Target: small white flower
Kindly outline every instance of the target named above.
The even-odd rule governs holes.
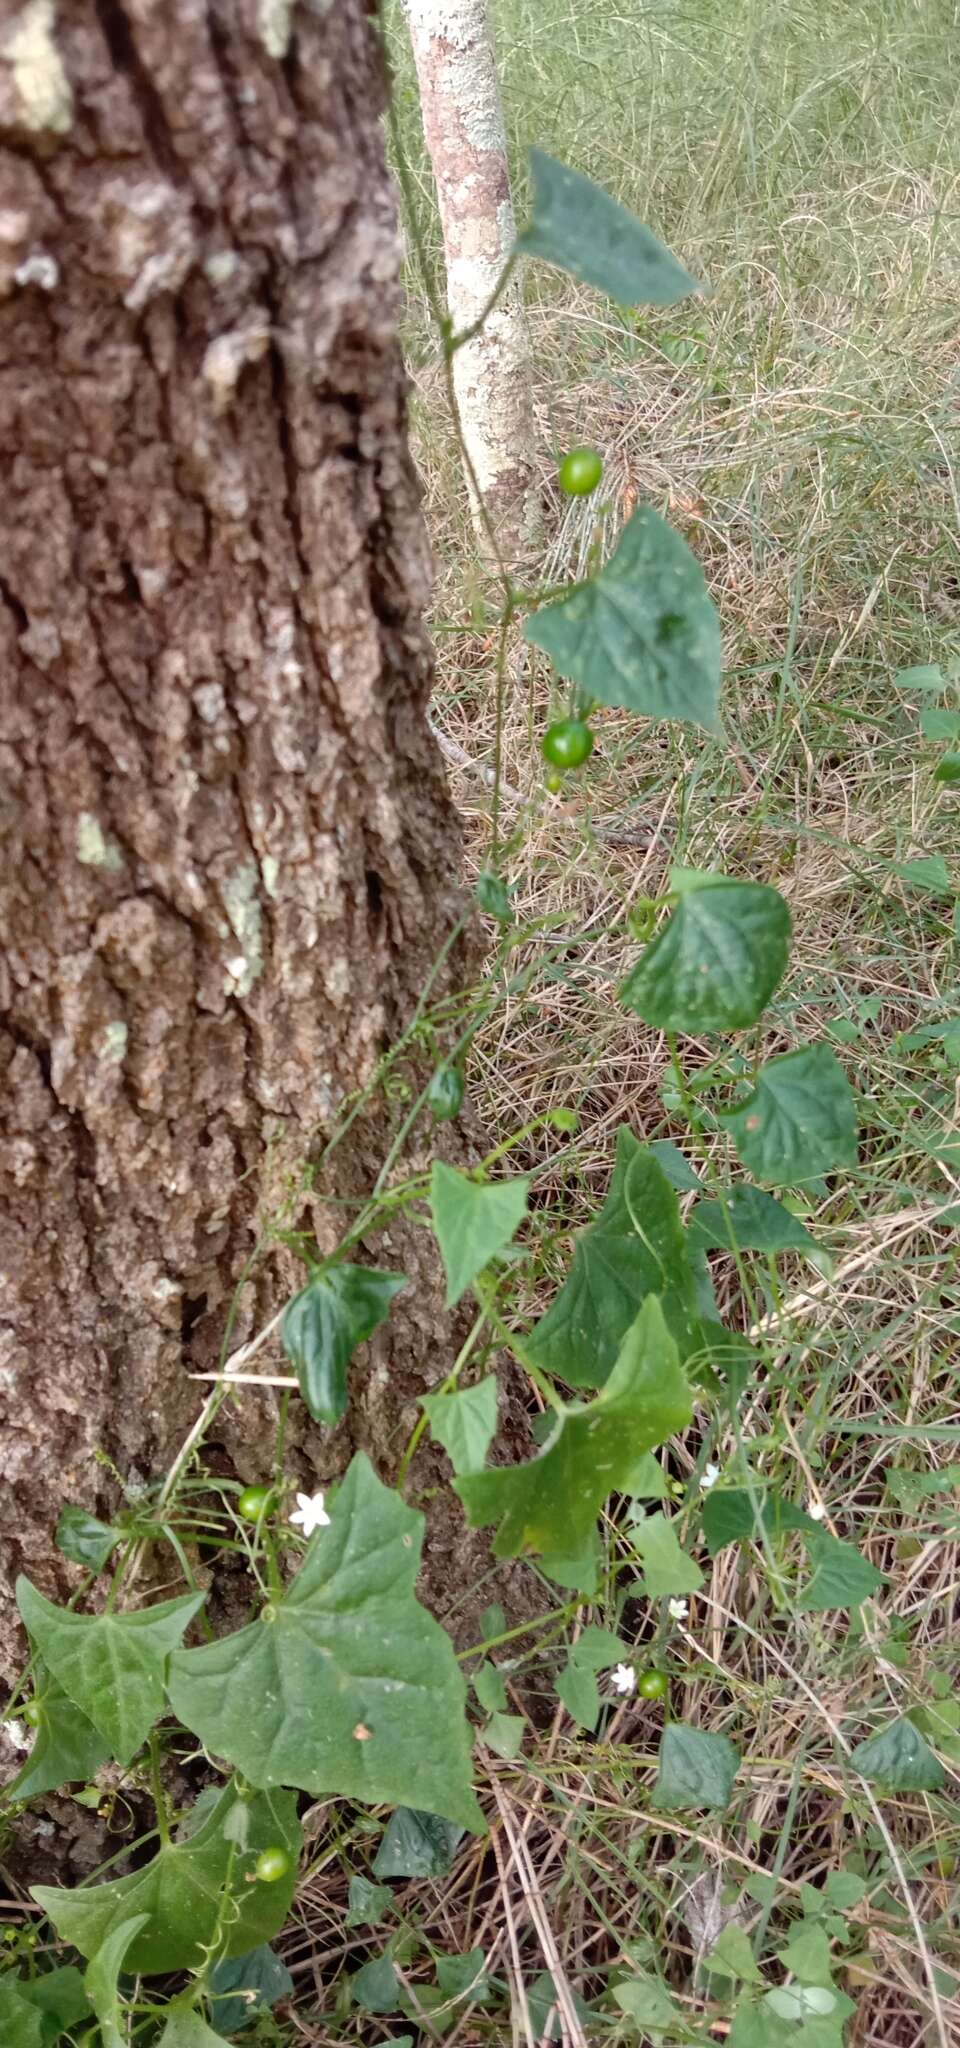
[[[715,1485],[720,1476],[720,1468],[710,1461],[705,1467],[699,1483],[701,1490],[708,1491]]]
[[[810,1502],[808,1509],[808,1513],[811,1519],[817,1522],[822,1522],[826,1516],[826,1510],[824,1506],[821,1502]]]
[[[668,1613],[671,1619],[678,1621],[685,1621],[688,1616],[688,1604],[685,1599],[673,1598],[668,1601]]]
[[[0,1722],[0,1728],[15,1749],[21,1752],[29,1752],[33,1745],[33,1737],[20,1720],[10,1719]]]
[[[615,1668],[611,1676],[611,1683],[615,1692],[624,1695],[630,1694],[636,1687],[636,1675],[634,1669],[626,1664],[620,1663]]]
[[[297,1497],[297,1508],[289,1517],[291,1524],[301,1527],[305,1537],[309,1538],[317,1529],[330,1525],[330,1518],[324,1507],[324,1494],[322,1491],[311,1497],[298,1492]]]

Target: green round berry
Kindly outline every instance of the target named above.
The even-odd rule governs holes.
[[[568,496],[577,497],[589,495],[596,489],[603,475],[603,460],[598,450],[588,447],[578,447],[569,451],[563,458],[559,466],[558,479],[562,491]]]
[[[554,723],[547,729],[542,742],[542,753],[548,764],[555,769],[564,770],[580,767],[589,757],[594,745],[593,734],[588,724],[580,719],[568,718]]]
[[[655,1668],[651,1668],[640,1674],[637,1683],[637,1690],[640,1697],[651,1701],[663,1699],[668,1694],[669,1682],[667,1674]]]
[[[257,1522],[262,1518],[273,1496],[273,1489],[268,1485],[261,1484],[245,1487],[241,1493],[237,1503],[238,1511],[243,1518],[252,1522]]]
[[[551,794],[558,794],[563,788],[563,777],[561,772],[552,769],[544,778],[546,791]]]
[[[291,1858],[287,1851],[280,1846],[271,1846],[261,1852],[257,1859],[255,1867],[255,1875],[258,1880],[265,1883],[275,1883],[287,1875],[291,1867]]]
[[[458,1114],[463,1103],[465,1088],[464,1076],[458,1067],[450,1063],[445,1063],[436,1069],[428,1086],[426,1099],[428,1107],[436,1121],[450,1120]]]

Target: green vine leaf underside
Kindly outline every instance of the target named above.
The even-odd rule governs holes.
[[[699,289],[698,283],[638,218],[588,177],[533,147],[529,154],[534,196],[532,221],[518,238],[518,249],[561,268],[574,278],[606,293],[623,306],[653,305],[669,306]]]
[[[840,1063],[827,1045],[821,1043],[772,1059],[761,1068],[752,1094],[744,1103],[722,1115],[742,1162],[758,1181],[780,1185],[793,1185],[838,1168],[855,1166],[858,1158],[858,1118],[856,1097]]]
[[[470,1784],[470,1734],[464,1711],[466,1688],[448,1636],[414,1597],[425,1520],[379,1481],[366,1455],[357,1453],[331,1506],[329,1526],[315,1533],[300,1569],[286,1591],[256,1622],[220,1641],[180,1653],[171,1660],[168,1688],[172,1709],[212,1754],[227,1759],[255,1784],[296,1786],[317,1797],[331,1794],[371,1803],[402,1803],[414,1791],[426,1807],[481,1833],[485,1825]]]
[[[658,1295],[667,1325],[684,1360],[700,1349],[703,1341],[695,1279],[675,1193],[654,1154],[625,1125],[618,1131],[615,1167],[607,1198],[597,1220],[577,1236],[570,1273],[553,1303],[526,1340],[524,1351],[534,1364],[576,1387],[600,1387],[608,1379],[622,1343],[646,1297]]]
[[[126,1958],[124,1968],[149,1975],[199,1968],[223,1921],[223,1954],[238,1956],[275,1936],[285,1921],[294,1894],[302,1835],[293,1792],[262,1792],[242,1803],[232,1785],[227,1786],[197,1831],[185,1840],[163,1846],[148,1865],[117,1881],[65,1890],[36,1886],[31,1891],[62,1937],[90,1959],[121,1924],[138,1917],[142,1923]],[[289,1874],[272,1884],[248,1881],[261,1850],[282,1845],[290,1855]],[[232,1866],[232,1905],[223,1913],[223,1887]]]
[[[685,1033],[715,1033],[748,1027],[760,1017],[787,969],[792,924],[788,906],[776,888],[763,884],[723,880],[685,889],[667,921],[629,975],[620,992],[620,1001],[654,1029]]]
[[[163,1710],[167,1658],[180,1643],[186,1626],[203,1604],[204,1594],[188,1595],[136,1611],[85,1616],[53,1605],[23,1576],[17,1580],[16,1596],[23,1621],[47,1668],[75,1704],[107,1742],[113,1757],[123,1766],[130,1762]]]
[[[524,624],[524,637],[551,657],[560,675],[579,683],[593,699],[649,717],[692,723],[718,735],[721,647],[719,622],[701,570],[686,543],[648,506],[639,507],[625,526],[615,550],[598,576],[530,615]]]
[[[285,1351],[296,1371],[302,1396],[313,1419],[333,1428],[342,1418],[347,1407],[347,1369],[356,1347],[370,1337],[389,1312],[394,1296],[407,1285],[404,1276],[344,1263],[314,1274],[306,1286],[290,1301],[284,1314],[281,1333]]]
[[[495,1255],[509,1246],[527,1211],[529,1176],[496,1183],[481,1183],[435,1159],[431,1170],[430,1195],[431,1219],[448,1282],[446,1307],[454,1306]]]
[[[525,1552],[578,1553],[586,1550],[599,1510],[609,1494],[625,1485],[640,1453],[657,1445],[690,1421],[693,1410],[689,1386],[680,1368],[677,1347],[666,1326],[659,1300],[651,1295],[627,1333],[612,1373],[594,1402],[565,1409],[556,1432],[538,1458],[521,1466],[491,1468],[453,1480],[473,1527],[500,1524],[493,1546],[496,1556],[513,1556]]]

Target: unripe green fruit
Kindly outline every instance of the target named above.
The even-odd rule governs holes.
[[[596,489],[603,475],[603,461],[598,451],[588,447],[576,447],[563,457],[558,470],[558,480],[561,488],[566,495],[576,497],[589,495]]]
[[[667,1674],[653,1667],[640,1674],[637,1683],[637,1691],[642,1698],[653,1701],[663,1699],[667,1695],[669,1688],[669,1680]]]
[[[568,718],[554,723],[547,729],[542,742],[542,753],[548,764],[556,769],[565,770],[581,766],[589,757],[593,749],[594,739],[590,728],[584,720]]]
[[[290,1872],[291,1860],[287,1851],[279,1846],[272,1846],[262,1851],[258,1857],[255,1867],[255,1875],[258,1880],[265,1883],[276,1883]]]
[[[272,1496],[273,1490],[269,1485],[250,1485],[241,1492],[237,1504],[239,1514],[245,1519],[255,1523],[262,1517]]]

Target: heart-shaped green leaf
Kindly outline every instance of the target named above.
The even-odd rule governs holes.
[[[450,1868],[462,1831],[458,1826],[435,1814],[401,1806],[391,1817],[373,1863],[374,1874],[378,1877],[431,1877],[445,1875]]]
[[[545,1450],[530,1463],[461,1476],[453,1482],[473,1526],[501,1523],[493,1546],[496,1556],[514,1556],[526,1551],[581,1553],[586,1548],[602,1503],[627,1479],[641,1450],[655,1447],[692,1418],[690,1389],[680,1368],[676,1344],[667,1329],[659,1300],[651,1295],[625,1337],[618,1359],[601,1393],[591,1404],[567,1408]]]
[[[241,1957],[223,1959],[215,1965],[210,1978],[211,2016],[214,2026],[231,2037],[294,1990],[293,1979],[285,1963],[264,1943]]]
[[[366,1455],[357,1453],[331,1506],[329,1526],[317,1531],[289,1588],[254,1623],[222,1640],[180,1653],[171,1660],[168,1688],[174,1711],[211,1753],[226,1758],[255,1784],[297,1786],[317,1797],[334,1795],[376,1804],[399,1802],[414,1784],[435,1810],[479,1832],[485,1826],[470,1787],[470,1733],[464,1712],[466,1687],[447,1634],[414,1597],[425,1520],[379,1481]]]
[[[623,1125],[618,1132],[615,1169],[607,1199],[597,1220],[577,1236],[570,1273],[558,1295],[526,1341],[525,1351],[536,1365],[576,1387],[601,1387],[608,1377],[624,1339],[647,1296],[658,1294],[669,1330],[678,1343],[681,1359],[700,1348],[702,1341],[695,1279],[675,1193],[654,1154]]]
[[[710,1555],[715,1556],[730,1543],[761,1538],[764,1533],[771,1542],[788,1532],[797,1530],[816,1533],[817,1523],[806,1512],[778,1494],[758,1487],[754,1499],[747,1489],[732,1489],[719,1486],[708,1491],[703,1504],[703,1532]]]
[[[121,1539],[121,1532],[104,1523],[78,1505],[65,1505],[61,1511],[56,1527],[54,1539],[57,1547],[65,1557],[95,1572],[100,1571]]]
[[[86,1782],[110,1756],[110,1745],[54,1679],[42,1680],[35,1700],[39,1716],[35,1741],[29,1757],[17,1776],[5,1790],[9,1798],[26,1800],[70,1782]]]
[[[834,1537],[826,1530],[815,1528],[807,1537],[807,1546],[813,1573],[796,1602],[799,1610],[812,1612],[854,1608],[873,1595],[885,1582],[883,1575],[852,1545]]]
[[[433,1435],[447,1452],[457,1474],[481,1469],[497,1425],[497,1378],[492,1373],[474,1386],[446,1394],[440,1393],[423,1397],[420,1404],[427,1415]]]
[[[525,622],[524,639],[548,653],[560,674],[579,683],[591,698],[653,718],[666,718],[699,725],[717,733],[721,662],[720,625],[700,567],[686,543],[650,507],[642,506],[633,514],[600,575],[532,614]]]
[[[653,1798],[656,1805],[670,1811],[686,1811],[710,1808],[724,1808],[729,1804],[733,1783],[740,1766],[740,1755],[731,1742],[721,1734],[694,1728],[682,1722],[671,1722],[665,1727],[661,1740]]]
[[[289,1302],[282,1322],[282,1341],[286,1352],[297,1373],[301,1393],[313,1419],[332,1427],[342,1419],[347,1407],[347,1368],[357,1346],[368,1339],[388,1314],[393,1298],[407,1284],[404,1276],[346,1263],[316,1272],[305,1287]]]
[[[720,1199],[704,1199],[697,1203],[689,1219],[688,1234],[691,1246],[730,1251],[756,1250],[771,1256],[792,1249],[804,1251],[818,1250],[816,1240],[801,1221],[773,1196],[747,1183],[725,1190]]]
[[[238,1955],[271,1938],[282,1926],[294,1894],[302,1835],[293,1794],[284,1791],[260,1792],[250,1801],[240,1801],[233,1785],[227,1785],[196,1831],[183,1840],[163,1846],[147,1865],[118,1880],[64,1891],[39,1885],[31,1890],[61,1936],[91,1959],[119,1926],[136,1917],[139,1931],[132,1941],[126,1968],[149,1975],[200,1967],[222,1917],[224,1882],[233,1868],[233,1905],[225,1920],[225,1954]],[[288,1850],[290,1872],[275,1883],[249,1882],[260,1851],[277,1845]]]
[[[703,1575],[698,1565],[681,1547],[672,1522],[660,1511],[631,1526],[630,1539],[643,1561],[643,1588],[648,1597],[658,1599],[695,1592],[703,1584]]]
[[[204,1594],[188,1595],[136,1611],[86,1616],[55,1606],[22,1577],[17,1580],[17,1600],[24,1623],[45,1664],[75,1704],[106,1740],[115,1759],[122,1765],[129,1763],[163,1710],[167,1659],[180,1642],[187,1625],[203,1604]]]
[[[596,1728],[600,1710],[600,1695],[596,1677],[593,1671],[571,1656],[556,1678],[556,1693],[574,1721],[591,1732]]]
[[[527,1210],[528,1176],[504,1182],[482,1184],[436,1160],[431,1172],[430,1199],[431,1216],[447,1279],[447,1307],[452,1307],[495,1255],[510,1244]]]
[[[606,293],[624,307],[642,305],[669,306],[698,289],[697,282],[641,221],[588,177],[533,147],[529,152],[534,194],[533,219],[517,240],[519,249],[561,268],[574,278]]]
[[[867,1780],[880,1783],[900,1791],[940,1790],[946,1781],[943,1767],[919,1730],[905,1717],[890,1723],[876,1735],[863,1741],[854,1748],[851,1759],[852,1766]]]
[[[687,1033],[712,1033],[743,1028],[757,1021],[787,969],[792,925],[787,904],[776,888],[761,884],[720,880],[684,891],[663,928],[656,935],[620,990],[621,1001],[654,1029]]]
[[[743,1163],[758,1180],[779,1185],[797,1184],[834,1169],[857,1164],[857,1100],[842,1068],[830,1048],[822,1042],[770,1060],[761,1069],[751,1096],[723,1117]]]

